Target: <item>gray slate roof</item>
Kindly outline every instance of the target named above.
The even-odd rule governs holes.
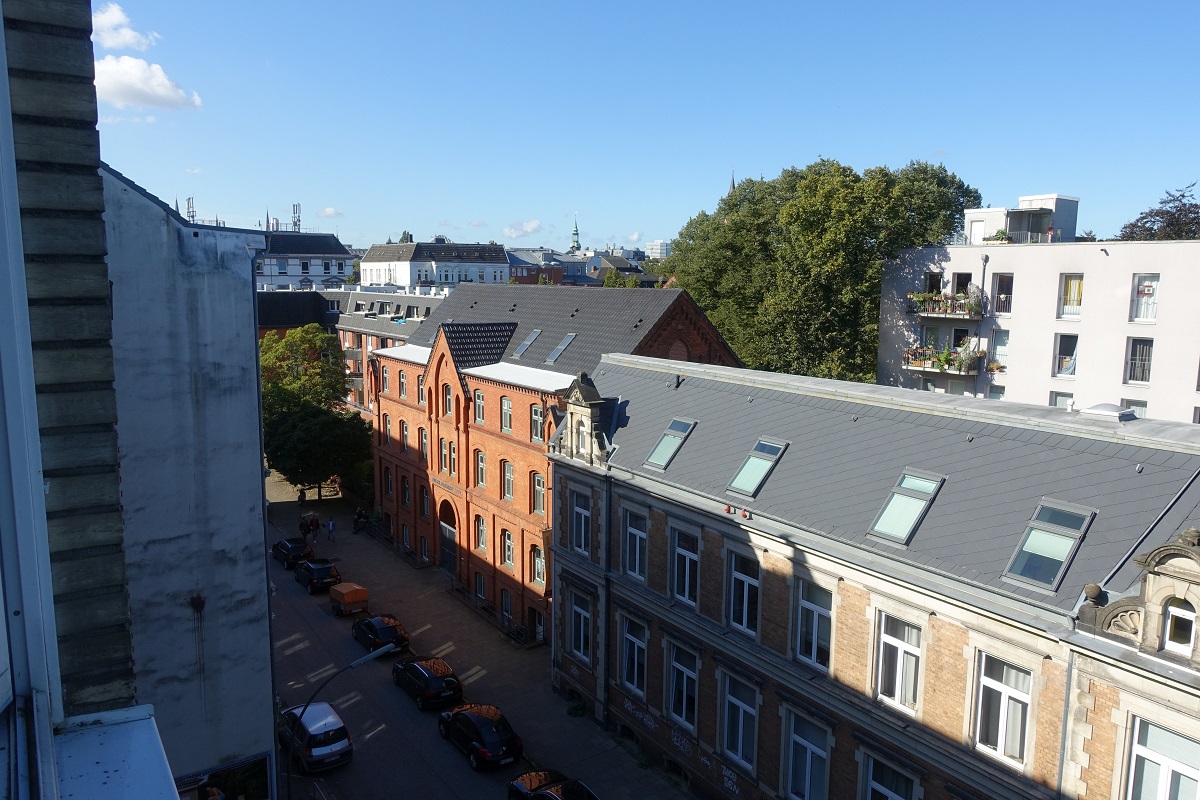
[[[375,262],[427,262],[432,261],[466,263],[488,263],[507,264],[508,260],[503,246],[492,244],[430,243],[404,243],[406,244],[373,245],[362,259],[362,263]]]
[[[497,362],[501,359],[517,327],[516,321],[495,323],[445,323],[440,326],[440,334],[445,337],[456,368],[460,371]]]
[[[580,264],[586,264],[587,259],[572,254],[560,252],[547,248],[507,248],[506,252],[510,265],[514,266],[535,267],[547,266],[547,259],[562,266]]]
[[[1200,469],[1200,426],[1145,420],[1123,423],[1040,406],[937,395],[909,390],[636,357],[607,355],[592,375],[603,397],[619,399],[621,410],[613,428],[613,465],[715,501],[750,508],[754,517],[799,526],[859,551],[918,566],[936,581],[938,573],[1002,594],[1065,610],[1075,609],[1085,584],[1112,577],[1106,588],[1119,594],[1134,589],[1139,571],[1128,560],[1169,540],[1200,518],[1200,480],[1195,480],[1172,506],[1172,501]],[[1055,592],[1001,579],[1043,496],[1097,510],[1097,514]],[[906,548],[866,535],[905,467],[946,476],[946,480]],[[788,442],[788,446],[754,500],[726,491],[729,483],[761,436]],[[674,417],[693,419],[697,424],[665,471],[645,467],[644,461]]]
[[[265,234],[267,241],[265,256],[328,256],[344,260],[353,260],[354,256],[333,234],[313,234],[293,232],[269,232]]]
[[[688,301],[680,289],[614,289],[556,286],[459,284],[410,339],[415,344],[428,344],[434,337],[436,328],[444,322],[517,322],[517,328],[504,353],[504,361],[571,375],[593,370],[604,353],[632,353],[653,327],[675,303]],[[553,363],[546,363],[547,358],[570,332],[577,335]],[[520,357],[514,357],[513,353],[535,329],[542,331]]]

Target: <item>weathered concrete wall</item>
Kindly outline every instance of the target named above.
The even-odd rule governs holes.
[[[263,532],[262,472],[252,256],[246,249],[263,247],[263,236],[250,232],[191,226],[136,186],[102,168],[113,307],[113,327],[121,487],[137,700],[152,704],[173,774],[177,776],[210,769],[272,750],[272,691]]]

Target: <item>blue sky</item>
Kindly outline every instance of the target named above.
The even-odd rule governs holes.
[[[985,206],[1014,206],[1019,195],[1053,192],[1080,197],[1080,227],[1108,237],[1170,190],[1200,179],[1198,3],[1065,2],[1004,9],[979,3],[607,2],[261,2],[127,0],[93,3],[102,158],[169,204],[193,196],[198,216],[252,229],[269,213],[288,224],[293,202],[302,204],[302,227],[337,233],[348,245],[365,247],[410,230],[420,241],[442,232],[455,241],[566,248],[576,211],[585,247],[671,239],[696,212],[714,209],[731,177],[768,177],[826,156],[858,169],[921,160],[943,164],[982,193]]]

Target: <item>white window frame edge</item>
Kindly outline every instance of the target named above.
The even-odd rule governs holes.
[[[762,710],[764,702],[764,695],[761,685],[747,674],[737,671],[718,662],[715,673],[719,696],[717,722],[714,732],[716,738],[714,752],[724,760],[736,766],[742,776],[757,780],[758,762],[757,755],[761,748],[762,738],[758,729],[762,720]],[[729,676],[742,683],[753,687],[756,695],[755,710],[756,729],[755,734],[755,749],[756,761],[753,766],[741,761],[727,751],[725,738],[727,726],[728,686],[726,680]]]
[[[702,647],[672,635],[664,631],[660,631],[659,640],[663,653],[663,701],[662,712],[667,721],[678,730],[693,740],[698,742],[701,675],[703,667]],[[671,655],[672,647],[684,649],[696,657],[696,707],[697,723],[690,726],[671,712],[671,674],[673,666]]]
[[[827,742],[825,755],[826,761],[826,797],[829,798],[829,787],[831,780],[831,756],[836,747],[836,737],[833,730],[826,721],[822,720],[794,701],[781,697],[776,708],[780,721],[779,797],[784,798],[791,797],[788,790],[791,767],[790,754],[791,733],[789,719],[791,715],[799,716],[825,731]]]
[[[1043,657],[1032,658],[1025,662],[1011,657],[1013,644],[996,642],[997,646],[992,648],[972,645],[974,679],[971,684],[971,701],[968,707],[973,710],[968,733],[974,750],[980,752],[1022,774],[1033,766],[1030,754],[1034,752],[1037,726],[1037,704],[1039,684],[1042,678],[1039,667]],[[1028,672],[1030,677],[1030,685],[1024,753],[1021,762],[1015,762],[1001,752],[982,746],[979,740],[982,691],[984,685],[983,656],[988,656]],[[1026,655],[1018,646],[1017,655]]]
[[[794,568],[799,565],[794,563],[792,573],[788,576],[789,594],[792,599],[790,607],[795,616],[790,625],[789,638],[789,650],[792,658],[827,675],[832,669],[835,655],[836,610],[838,606],[840,577],[813,569],[808,564],[804,565],[809,575],[802,574]],[[801,582],[806,582],[831,593],[831,606],[829,610],[830,624],[830,642],[829,667],[823,667],[818,664],[799,657],[799,647],[800,627],[799,610],[802,599]]]
[[[723,613],[725,625],[729,628],[758,641],[761,630],[749,631],[743,627],[734,625],[730,616],[732,602],[733,566],[732,556],[735,554],[752,560],[759,565],[759,576],[757,580],[759,592],[759,622],[761,622],[763,591],[763,581],[762,576],[764,569],[763,560],[760,556],[760,549],[764,555],[767,548],[756,548],[752,542],[743,542],[725,540],[722,553],[723,565]]]
[[[875,702],[884,704],[887,708],[902,709],[905,713],[920,721],[923,715],[924,681],[922,680],[927,663],[927,650],[929,642],[928,622],[932,612],[892,597],[872,592],[872,598],[867,609],[871,625],[870,642],[871,649],[870,690],[870,699]],[[881,661],[882,627],[881,613],[889,615],[909,624],[915,625],[922,630],[918,684],[917,708],[911,711],[900,704],[882,700],[879,695],[879,670]]]

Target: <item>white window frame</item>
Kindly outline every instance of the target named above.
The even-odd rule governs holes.
[[[889,706],[911,715],[915,714],[920,701],[921,687],[921,651],[922,627],[890,613],[880,611],[878,619],[878,633],[879,641],[876,674],[876,697]],[[916,629],[918,641],[915,645],[889,633],[886,628],[889,621],[893,621],[907,628]],[[885,664],[890,653],[894,655],[894,674],[890,686],[885,680]],[[912,680],[912,702],[906,702],[904,696],[911,672]]]
[[[487,532],[486,519],[481,515],[475,515],[475,549],[486,551]]]
[[[673,538],[674,550],[672,560],[672,592],[676,600],[695,608],[698,602],[699,570],[700,536],[692,532],[675,528]],[[680,545],[681,541],[684,536],[694,542],[694,550]]]
[[[530,440],[534,442],[544,442],[543,433],[544,417],[542,405],[535,403],[530,406]]]
[[[1135,385],[1145,385],[1150,382],[1153,362],[1154,344],[1154,339],[1150,337],[1128,337],[1127,340],[1124,375],[1124,383]]]
[[[383,417],[383,437],[385,445],[391,443],[391,420],[390,415],[384,414]]]
[[[400,442],[402,451],[406,451],[409,449],[408,440],[408,424],[406,420],[401,420],[400,425]]]
[[[1152,796],[1157,800],[1169,800],[1171,793],[1172,778],[1177,775],[1200,783],[1200,767],[1194,764],[1188,764],[1157,751],[1141,741],[1150,733],[1146,726],[1159,729],[1190,744],[1196,744],[1200,750],[1200,744],[1193,739],[1168,728],[1135,716],[1134,721],[1128,769],[1128,782],[1127,797],[1133,798],[1136,787],[1135,782],[1139,773],[1139,759],[1155,764],[1158,768],[1157,792]]]
[[[533,513],[545,515],[545,478],[539,473],[534,473],[532,477],[532,509]]]
[[[446,472],[448,462],[447,441],[445,438],[439,438],[439,472]]]
[[[502,564],[512,567],[514,560],[514,544],[512,532],[506,529],[502,529],[501,533],[502,553]]]
[[[591,635],[591,605],[589,597],[577,591],[571,591],[571,628],[569,640],[570,652],[585,663],[590,665]]]
[[[484,451],[480,450],[476,450],[476,472],[475,476],[476,480],[476,486],[481,487],[486,486],[486,455]]]
[[[447,383],[443,385],[443,416],[448,416],[452,414],[453,410],[453,392],[451,384]]]
[[[810,580],[797,578],[797,643],[796,654],[797,658],[823,671],[828,671],[830,665],[832,652],[832,619],[833,591]],[[806,590],[809,588],[829,595],[829,607],[827,608],[808,598]],[[826,650],[822,659],[821,646],[822,632],[824,632]]]
[[[532,580],[536,583],[544,584],[545,580],[545,556],[544,551],[539,545],[533,545],[531,549],[532,575]]]
[[[417,385],[418,403],[422,405],[426,404],[426,394],[423,375],[419,375],[417,378]]]
[[[669,642],[670,652],[668,667],[669,672],[667,686],[668,696],[665,704],[667,712],[672,719],[681,726],[694,731],[697,723],[698,681],[700,662],[698,654],[674,642]],[[679,657],[681,653],[687,655],[692,662],[691,666],[681,661]]]
[[[1184,598],[1174,597],[1168,599],[1163,608],[1162,650],[1190,658],[1195,649],[1197,613],[1194,606]],[[1178,625],[1180,627],[1187,624],[1189,634],[1187,645],[1172,641],[1171,634]],[[1183,608],[1180,604],[1188,606]]]
[[[1139,323],[1151,323],[1156,322],[1158,289],[1161,273],[1134,273],[1133,278],[1133,283],[1131,291],[1130,314],[1129,321]]]
[[[381,380],[381,392],[385,394],[389,392],[390,383],[389,376],[389,366],[383,365],[380,370]]]
[[[829,731],[816,722],[792,709],[787,709],[785,734],[787,741],[784,757],[786,773],[785,781],[786,797],[796,800],[827,800],[829,796]],[[800,721],[809,726],[820,729],[825,739],[824,744],[811,741],[797,728]],[[804,759],[803,769],[797,775],[796,760]],[[802,776],[804,786],[796,786],[795,779]],[[819,764],[818,775],[814,776],[814,767]]]
[[[646,688],[647,651],[648,629],[643,622],[623,615],[621,677],[624,686],[632,692],[644,697]]]
[[[571,546],[576,551],[590,556],[591,497],[588,492],[572,491],[572,513]],[[579,504],[582,499],[584,505]]]
[[[725,755],[749,770],[754,770],[757,746],[758,703],[759,695],[756,686],[725,672],[722,683],[723,703],[722,748]],[[734,684],[747,688],[754,696],[753,705],[748,705],[746,701],[735,696],[732,691]]]
[[[450,476],[457,476],[457,459],[456,442],[452,440],[448,442],[449,453],[448,470]]]
[[[481,424],[485,422],[485,396],[482,390],[478,389],[474,391],[474,422]]]
[[[510,398],[506,397],[501,397],[501,416],[500,420],[501,426],[501,431],[505,433],[512,433],[512,402]]]
[[[407,379],[405,370],[401,370],[399,373],[399,395],[402,399],[407,397]]]
[[[864,780],[865,792],[865,797],[871,800],[915,800],[923,796],[918,778],[873,755],[868,755],[866,759]],[[911,790],[905,794],[897,794],[880,782],[875,773],[875,768],[878,765],[911,782]]]
[[[1057,308],[1058,308],[1058,319],[1079,319],[1081,315],[1084,275],[1080,273],[1060,273]],[[1068,293],[1068,284],[1077,278],[1077,290],[1072,292]]]
[[[512,462],[506,460],[501,462],[503,479],[502,494],[503,499],[511,500],[514,499],[514,468]]]
[[[757,635],[761,610],[761,565],[756,557],[734,550],[729,550],[728,575],[729,598],[727,606],[729,625],[733,628],[753,636]],[[755,576],[738,568],[742,563],[755,565]]]
[[[647,571],[648,541],[648,517],[643,513],[626,509],[624,513],[622,543],[623,563],[625,574],[643,581],[646,581]],[[641,528],[634,526],[635,519],[641,520]]]
[[[1032,698],[1033,675],[1031,671],[985,652],[981,652],[978,667],[978,688],[975,733],[975,745],[977,749],[1011,766],[1021,767],[1025,762],[1030,736],[1033,731],[1029,723]],[[994,663],[1024,675],[1028,688],[1024,690],[987,675],[987,667]],[[986,699],[989,694],[998,698],[998,709],[994,731],[984,731]],[[1019,753],[1006,752],[1010,728],[1015,723],[1021,726]],[[1011,719],[1014,707],[1020,707],[1021,718],[1016,720]],[[985,735],[995,740],[994,744],[985,743]]]

